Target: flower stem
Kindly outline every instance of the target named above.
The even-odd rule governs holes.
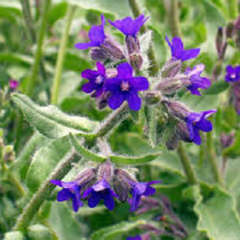
[[[27,205],[24,209],[23,212],[18,219],[16,224],[14,228],[14,230],[21,231],[26,231],[27,227],[28,227],[30,222],[35,215],[46,198],[50,196],[55,186],[50,183],[50,180],[55,179],[62,179],[70,170],[72,166],[72,163],[76,162],[80,159],[79,158],[75,152],[76,151],[72,151],[72,152],[67,158],[60,162],[56,168],[49,177],[35,194]]]
[[[181,35],[180,25],[179,18],[178,4],[178,0],[169,0],[165,1],[165,3],[167,5],[168,13],[168,20],[169,24],[172,34],[173,37],[178,36],[180,37]]]
[[[236,0],[226,0],[228,7],[228,11],[229,15],[228,13],[230,19],[233,20],[235,20],[238,16],[238,1]]]
[[[209,132],[207,135],[207,153],[209,157],[209,162],[211,166],[213,175],[216,181],[219,185],[223,186],[223,182],[218,165],[218,161],[215,150],[213,144],[212,132]]]
[[[74,13],[75,8],[73,6],[69,6],[66,19],[65,26],[61,40],[60,45],[56,67],[55,73],[52,90],[51,101],[52,104],[57,104],[58,102],[58,98],[60,82],[62,74],[63,67],[66,49],[66,48],[68,41],[68,37],[71,24]]]
[[[179,145],[177,149],[177,152],[181,161],[185,174],[187,178],[188,183],[192,185],[196,184],[198,183],[193,168],[189,159],[183,147],[182,143],[179,143]]]
[[[155,56],[154,51],[152,44],[150,44],[148,52],[148,58],[150,63],[149,72],[150,76],[155,76],[158,72],[159,70],[157,61]],[[142,14],[136,0],[128,0],[129,4],[130,7],[133,14],[135,18]],[[146,26],[143,25],[141,29],[142,34],[147,32],[147,30]]]
[[[33,65],[30,76],[28,79],[27,87],[26,92],[27,95],[30,96],[33,94],[33,89],[36,81],[40,66],[40,64],[42,56],[42,51],[45,35],[47,27],[48,17],[49,10],[50,8],[51,0],[45,0],[45,3],[44,8],[40,30],[37,43],[37,48],[34,60]]]

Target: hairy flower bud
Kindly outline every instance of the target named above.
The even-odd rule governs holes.
[[[114,177],[113,182],[114,189],[116,192],[118,196],[120,201],[126,201],[128,197],[129,191],[131,187],[129,181],[133,182],[137,182],[136,181],[130,174],[125,171],[121,169],[115,169],[114,173]]]
[[[162,73],[161,74],[163,78],[173,77],[177,75],[181,69],[182,65],[182,61],[178,59],[172,59],[170,60],[166,63],[165,64],[162,70]]]
[[[147,91],[145,95],[144,94],[144,98],[146,102],[146,104],[150,105],[154,105],[159,103],[161,99],[161,93],[158,91]]]
[[[96,99],[97,108],[100,110],[105,109],[103,108],[107,107],[108,103],[108,100],[111,94],[109,93],[111,92],[103,92],[101,96]]]
[[[234,143],[235,139],[235,134],[236,133],[232,132],[228,134],[226,133],[222,133],[220,136],[220,141],[223,148],[227,148],[229,147]]]
[[[180,88],[184,86],[188,86],[191,85],[191,80],[190,82],[189,77],[183,74],[180,74],[176,76],[171,78],[165,78],[156,86],[156,90],[160,91],[162,94],[166,95],[170,95],[177,92]]]
[[[182,120],[186,120],[186,119],[191,112],[187,107],[180,102],[175,101],[171,101],[164,99],[162,102],[167,109],[170,115],[172,115],[174,117],[178,118]]]
[[[100,180],[104,178],[107,182],[111,182],[111,181],[113,177],[114,172],[114,168],[113,164],[109,161],[106,161],[108,162],[105,162],[99,166],[98,176],[98,180]]]
[[[185,141],[186,142],[192,142],[192,139],[190,138],[190,134],[188,129],[185,123],[183,122],[179,122],[176,126],[175,130],[175,134],[178,139],[181,140]]]
[[[142,66],[143,62],[142,55],[141,57],[140,51],[140,47],[139,40],[137,36],[133,36],[129,35],[130,36],[126,36],[126,43],[129,56],[129,59],[131,64],[134,69],[140,70]]]

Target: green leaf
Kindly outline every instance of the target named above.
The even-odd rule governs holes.
[[[12,95],[13,102],[19,107],[30,124],[34,127],[41,133],[46,136],[50,138],[59,138],[67,135],[70,133],[76,133],[86,135],[84,131],[88,132],[93,130],[97,125],[97,123],[90,120],[86,118],[77,116],[69,116],[61,111],[56,107],[51,105],[49,106],[39,106],[36,104],[26,96],[21,94],[16,94],[16,93]]]
[[[59,239],[60,240],[84,240],[83,235],[84,237],[83,230],[84,230],[83,226],[78,223],[75,218],[72,214],[70,207],[68,207],[64,204],[62,203],[54,202],[52,206],[51,215],[50,213],[49,222],[50,226],[54,229]]]
[[[12,166],[13,169],[18,171],[20,173],[21,179],[25,179],[29,166],[31,162],[32,156],[36,150],[38,148],[42,146],[48,142],[49,140],[44,136],[37,132],[35,132],[31,138],[22,150],[19,156]]]
[[[150,146],[153,148],[155,148],[157,139],[157,109],[154,107],[148,107],[148,111],[146,119],[147,119],[148,138],[149,140]]]
[[[94,240],[112,240],[116,239],[116,237],[128,232],[135,228],[144,224],[146,224],[146,221],[142,220],[137,220],[139,221],[131,222],[122,222],[118,224],[114,225],[110,227],[107,227],[96,232],[92,234],[91,239]]]
[[[199,196],[199,201],[195,204],[194,210],[199,218],[198,224],[196,229],[200,231],[206,232],[207,236],[212,240],[239,240],[240,232],[240,223],[238,215],[235,208],[235,203],[232,197],[227,193],[219,188],[215,188],[213,194],[207,199],[203,201],[203,197]]]
[[[132,119],[135,123],[138,123],[139,121],[139,111],[134,111],[130,110],[129,112]]]
[[[121,156],[117,155],[113,156],[110,156],[111,161],[117,164],[135,165],[144,164],[148,163],[148,162],[152,161],[158,157],[160,153],[155,153],[157,154],[151,154],[143,156],[125,156]]]
[[[127,15],[131,15],[131,14],[128,2],[127,0],[121,0],[121,4],[120,6],[118,1],[106,0],[97,0],[99,1],[91,0],[87,1],[83,0],[69,0],[68,2],[72,4],[76,5],[84,9],[92,9],[99,10],[105,12],[114,13],[119,17],[126,17]]]
[[[61,160],[68,156],[71,152],[71,146],[68,140],[68,136],[55,140],[52,140],[48,145],[39,149],[33,157],[32,162],[29,168],[27,176],[26,183],[29,188],[32,192],[35,192],[46,179],[49,175],[54,169]]]
[[[24,233],[22,233],[19,231],[12,231],[14,232],[9,232],[5,234],[4,239],[5,240],[25,240],[25,238],[23,234]]]
[[[230,85],[230,84],[224,81],[220,81],[213,83],[211,87],[208,89],[202,92],[205,94],[212,95],[216,95],[228,89]]]
[[[106,157],[100,156],[96,154],[84,147],[82,143],[79,142],[79,141],[74,135],[70,134],[69,137],[70,142],[80,156],[84,157],[84,158],[98,162],[102,162],[106,161]]]
[[[67,2],[60,2],[60,3],[53,5],[49,13],[48,20],[49,24],[52,25],[57,21],[62,18],[64,18],[65,15],[67,11],[68,7],[68,6]]]
[[[17,16],[21,16],[22,14],[21,6],[20,3],[12,0],[12,1],[3,0],[1,1],[0,2],[0,17],[3,18],[13,21],[13,22],[17,21],[16,15]]]
[[[33,225],[28,228],[28,234],[29,240],[48,240],[52,239],[52,235],[50,230],[44,226],[39,224],[35,224],[37,225]]]

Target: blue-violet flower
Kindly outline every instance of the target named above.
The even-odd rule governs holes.
[[[111,79],[108,79],[105,84],[106,90],[111,92],[111,95],[108,101],[109,107],[113,109],[115,109],[119,108],[124,101],[128,101],[129,108],[134,111],[138,111],[141,107],[141,99],[138,95],[138,91],[143,91],[148,90],[149,86],[149,84],[147,78],[141,76],[137,77],[133,77],[133,70],[129,63],[123,63],[119,65],[118,65],[117,69],[118,73],[116,77]]]
[[[131,202],[130,200],[131,206],[130,211],[134,211],[137,210],[138,206],[140,202],[141,197],[144,196],[149,196],[155,194],[156,191],[155,188],[151,187],[152,184],[157,184],[162,182],[160,181],[152,181],[148,182],[135,182],[129,183],[132,185],[132,189],[131,191],[132,197]]]
[[[128,36],[132,36],[136,37],[142,26],[147,21],[149,17],[145,17],[143,14],[141,15],[135,19],[130,18],[132,17],[127,17],[121,20],[117,20],[113,22],[109,20],[108,20],[110,24],[119,30],[125,35]]]
[[[95,70],[87,69],[82,72],[82,78],[88,79],[90,81],[82,86],[82,91],[84,91],[86,93],[90,93],[94,92],[93,96],[97,98],[98,97],[102,95],[103,91],[104,84],[106,77],[106,71],[104,65],[99,62],[96,63],[97,70]]]
[[[100,47],[100,46],[104,41],[106,37],[104,30],[105,20],[105,19],[104,15],[101,15],[101,20],[102,24],[98,26],[92,26],[90,30],[88,35],[90,40],[90,42],[86,43],[77,43],[75,46],[76,48],[81,49],[86,49],[92,47]]]
[[[172,44],[169,40],[167,36],[166,39],[166,40],[168,44],[171,49],[172,57],[179,60],[184,61],[194,58],[198,56],[200,52],[200,48],[192,49],[185,50],[184,47],[182,40],[178,37],[174,37],[172,40]]]
[[[103,177],[103,179],[99,181],[91,187],[89,188],[83,193],[82,198],[86,198],[89,197],[88,202],[89,207],[92,208],[96,207],[99,203],[102,199],[103,200],[105,205],[110,211],[113,210],[115,205],[113,197],[117,198],[117,197],[116,193],[112,190],[110,185]]]
[[[216,110],[211,110],[207,111],[204,111],[199,113],[195,113],[195,112],[190,113],[186,119],[186,121],[190,136],[190,138],[195,144],[200,145],[201,145],[201,137],[199,131],[208,132],[212,131],[212,123],[208,120],[206,119],[216,112]]]
[[[202,77],[200,76],[203,71],[205,67],[203,64],[198,64],[200,65],[196,65],[191,71],[191,68],[188,67],[185,72],[185,73],[190,79],[191,85],[189,86],[187,86],[187,88],[193,95],[197,95],[201,96],[201,94],[198,89],[200,88],[202,89],[206,89],[210,87],[211,85],[211,81],[207,78]]]
[[[70,199],[72,200],[72,207],[75,212],[77,212],[79,208],[83,206],[83,202],[82,204],[80,197],[81,187],[77,182],[65,182],[58,180],[51,180],[50,182],[55,185],[63,188],[59,193],[58,191],[57,199],[59,202],[66,201]]]
[[[228,65],[226,68],[226,73],[225,80],[228,82],[234,82],[240,80],[240,66],[232,67],[234,66]]]

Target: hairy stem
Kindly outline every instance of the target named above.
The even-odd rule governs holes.
[[[74,13],[75,8],[72,6],[70,6],[67,13],[67,19],[66,17],[65,27],[63,31],[63,34],[61,39],[60,46],[58,54],[57,62],[56,66],[55,73],[52,90],[51,101],[52,104],[57,104],[58,102],[58,98],[60,82],[62,74],[63,67],[65,55],[69,32],[72,20]]]
[[[159,70],[157,61],[155,56],[154,51],[152,44],[150,44],[148,52],[148,58],[150,63],[149,74],[152,76],[158,75],[157,74]],[[136,0],[128,0],[129,4],[130,7],[133,14],[135,18],[142,14],[141,13],[140,9]],[[142,33],[146,33],[147,31],[147,30],[146,26],[142,26],[141,31]]]
[[[21,231],[26,231],[27,227],[28,227],[30,222],[39,209],[42,204],[46,198],[50,196],[55,187],[55,186],[50,183],[50,180],[55,179],[61,179],[69,172],[71,168],[71,164],[78,161],[79,159],[75,151],[72,151],[70,155],[67,158],[60,162],[56,168],[49,177],[43,184],[32,198],[25,208],[24,208],[23,212],[18,219],[16,224],[14,228],[14,230]]]
[[[219,185],[223,186],[223,181],[220,172],[218,164],[218,160],[216,154],[213,144],[213,141],[212,132],[209,132],[207,135],[207,149],[208,159],[211,166],[212,171],[214,178]]]
[[[35,85],[38,74],[40,68],[40,64],[42,56],[42,52],[45,35],[47,27],[48,17],[48,15],[51,3],[51,0],[45,0],[44,6],[44,10],[41,23],[40,30],[37,42],[37,48],[34,59],[33,65],[30,76],[29,75],[27,86],[26,93],[29,97],[30,96],[33,94],[33,89]]]
[[[168,14],[168,18],[169,24],[172,34],[173,37],[177,36],[181,36],[181,34],[179,18],[178,4],[178,0],[167,0],[166,5],[167,3]]]
[[[27,30],[27,31],[32,42],[36,42],[36,36],[33,24],[32,17],[30,10],[30,8],[29,1],[27,0],[21,0],[23,14]]]
[[[182,143],[179,143],[179,145],[177,149],[177,152],[181,161],[185,174],[187,178],[188,183],[193,185],[196,184],[197,184],[197,179],[194,172],[193,168],[189,159],[183,147]]]

